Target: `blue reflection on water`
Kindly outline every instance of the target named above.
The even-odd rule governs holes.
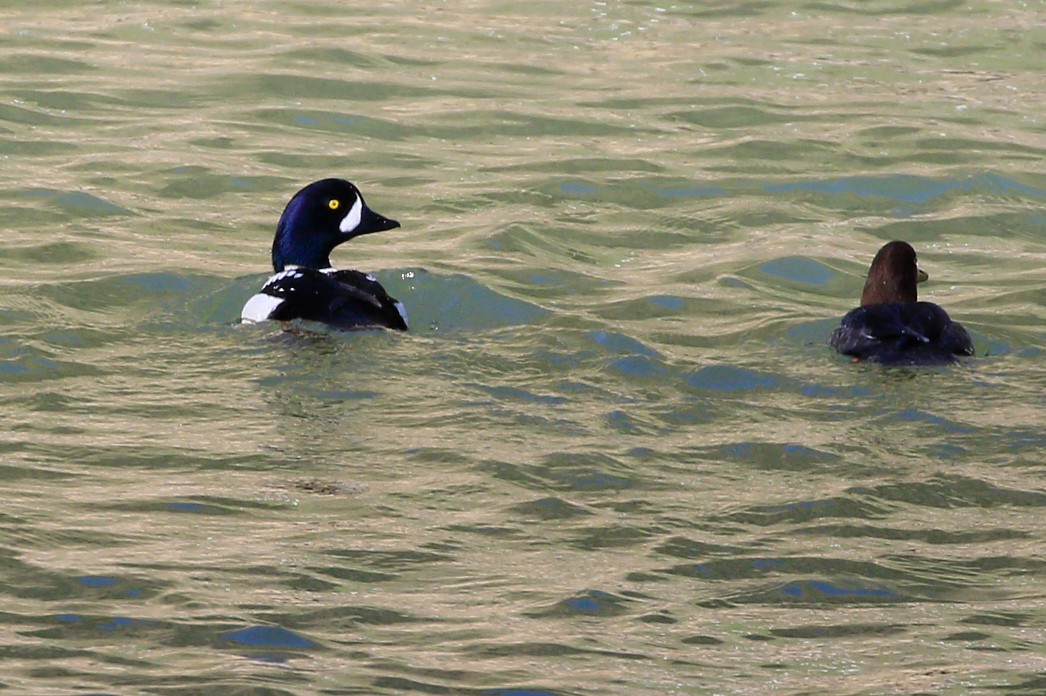
[[[589,332],[589,336],[597,343],[602,346],[618,353],[633,353],[650,357],[659,357],[659,353],[648,347],[640,341],[628,336],[618,333],[598,330]]]
[[[561,191],[566,194],[577,195],[584,195],[598,193],[599,189],[593,185],[577,182],[564,182],[560,184]]]
[[[682,310],[685,306],[685,300],[679,297],[670,295],[659,295],[646,298],[651,303],[666,309],[675,311]]]
[[[99,624],[97,627],[102,630],[113,631],[133,626],[136,622],[132,619],[127,617],[113,617],[109,623],[103,624]]]
[[[778,377],[742,368],[726,365],[711,365],[700,369],[686,377],[686,382],[691,386],[699,389],[725,392],[729,392],[765,388],[774,388],[780,385],[781,381]]]
[[[764,263],[758,268],[762,273],[793,282],[822,286],[827,284],[837,275],[831,269],[816,261],[805,257],[786,257],[775,259]]]
[[[254,647],[292,648],[310,648],[316,646],[313,642],[287,629],[277,626],[253,626],[224,634],[218,638],[222,641],[227,641]]]
[[[842,587],[824,581],[790,582],[781,588],[782,594],[795,597],[801,597],[810,592],[815,592],[834,597],[863,597],[898,598],[897,592],[884,588]]]
[[[927,423],[940,426],[943,431],[948,433],[967,434],[974,432],[973,428],[919,409],[913,408],[908,408],[891,415],[884,420],[888,421],[896,419],[902,421],[922,423]]]
[[[103,576],[83,576],[76,579],[79,583],[88,587],[106,587],[114,585],[117,581],[115,578]]]
[[[197,503],[181,502],[170,502],[166,504],[168,510],[176,512],[192,512],[190,513],[203,512],[206,508],[202,505]]]
[[[1026,185],[995,173],[986,173],[957,179],[931,179],[926,177],[906,175],[881,177],[857,176],[773,184],[766,185],[765,191],[769,193],[788,193],[804,191],[833,194],[851,194],[867,197],[886,198],[917,205],[922,205],[933,199],[952,192],[964,192],[974,190],[991,190],[1038,196],[1046,195],[1046,190]]]
[[[592,597],[588,596],[572,598],[567,601],[568,606],[578,611],[589,613],[599,611],[601,607],[599,602]]]
[[[782,560],[778,559],[755,559],[752,563],[753,567],[759,569],[781,566],[784,564]]]
[[[618,359],[611,362],[607,367],[611,370],[630,377],[637,377],[648,378],[662,375],[667,372],[666,368],[644,356],[631,356]]]

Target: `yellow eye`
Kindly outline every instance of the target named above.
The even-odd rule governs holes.
[[[329,208],[333,210],[337,210],[340,206],[340,201],[337,199],[331,199],[328,203]]]

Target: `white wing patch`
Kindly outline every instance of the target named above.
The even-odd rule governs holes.
[[[342,220],[339,226],[340,231],[346,234],[352,233],[359,225],[361,221],[363,206],[362,200],[358,195],[350,210]]]
[[[303,274],[299,271],[297,266],[290,266],[285,270],[273,275],[267,279],[263,287],[279,281],[286,278],[293,278],[295,279],[303,277]]]
[[[268,320],[270,316],[283,301],[283,299],[262,293],[258,293],[251,297],[244,306],[241,312],[241,321],[249,323],[255,323]]]

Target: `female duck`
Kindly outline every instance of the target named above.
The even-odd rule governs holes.
[[[325,179],[308,185],[292,197],[280,218],[272,248],[272,262],[276,273],[267,280],[260,292],[249,299],[242,309],[241,318],[246,322],[304,320],[320,322],[342,329],[388,328],[407,330],[406,314],[402,304],[388,295],[374,277],[355,270],[334,270],[328,256],[337,245],[361,235],[393,229],[400,226],[397,221],[383,217],[369,209],[358,189],[350,182],[339,179]]]
[[[828,343],[840,353],[852,356],[857,360],[867,360],[886,365],[936,365],[954,362],[958,357],[974,355],[971,338],[960,324],[952,321],[945,310],[935,303],[917,301],[917,283],[927,280],[928,276],[918,268],[916,253],[907,242],[893,241],[882,247],[873,259],[862,294],[860,306],[844,316],[841,326],[834,331]]]

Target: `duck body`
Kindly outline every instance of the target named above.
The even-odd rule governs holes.
[[[862,360],[877,362],[884,365],[934,365],[951,363],[961,356],[973,355],[973,347],[969,336],[961,324],[952,321],[944,308],[930,302],[911,303],[892,302],[855,308],[844,316],[840,327],[833,332],[829,342],[838,352]]]
[[[973,342],[962,325],[952,320],[940,305],[917,300],[917,283],[927,279],[926,274],[919,270],[914,249],[907,242],[895,241],[882,247],[872,262],[859,307],[852,310],[843,317],[841,324],[831,335],[829,343],[838,353],[885,365],[938,365],[952,363],[961,357],[974,355]]]
[[[390,296],[373,276],[354,270],[336,270],[330,266],[329,255],[336,246],[357,236],[398,228],[400,223],[375,213],[368,207],[358,189],[347,180],[325,179],[306,186],[291,199],[280,218],[272,248],[272,260],[275,274],[268,279],[259,292],[248,300],[240,314],[244,322],[305,320],[323,323],[338,329],[362,329],[383,328],[407,330],[407,317],[402,304]]]
[[[320,270],[295,267],[279,272],[268,279],[259,293],[253,296],[245,305],[241,316],[246,322],[299,320],[319,322],[338,329],[385,328],[407,330],[407,316],[403,304],[391,297],[374,277],[359,271],[327,269]]]

